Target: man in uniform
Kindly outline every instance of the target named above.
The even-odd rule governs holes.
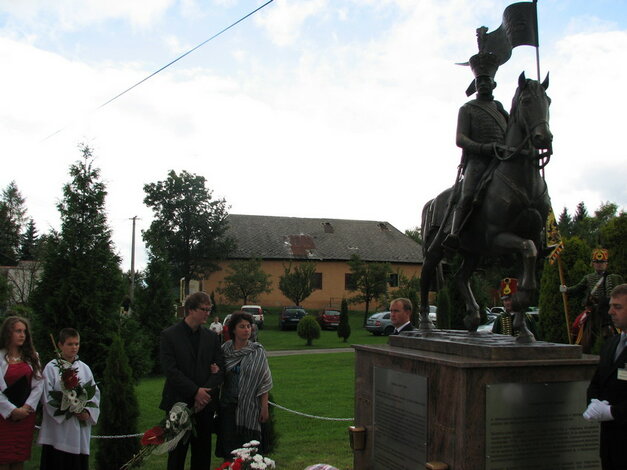
[[[459,244],[459,233],[466,219],[470,213],[478,185],[486,170],[495,157],[502,152],[508,118],[508,114],[500,102],[494,100],[492,92],[496,85],[494,77],[498,67],[498,57],[492,53],[480,52],[469,59],[470,66],[475,77],[474,83],[477,93],[476,98],[463,105],[459,110],[456,137],[457,146],[462,148],[462,160],[460,165],[463,176],[461,183],[461,195],[454,209],[451,232],[442,243],[445,247],[456,249]]]
[[[515,313],[513,310],[513,296],[517,290],[517,279],[513,278],[506,278],[501,281],[500,289],[501,299],[505,312],[500,314],[495,320],[493,326],[492,333],[514,336],[520,336],[522,328],[518,328],[514,326],[514,319]],[[524,314],[524,319],[527,329],[536,337],[536,331],[535,320],[528,314]]]
[[[589,299],[596,307],[597,313],[596,318],[597,328],[601,328],[605,337],[614,333],[608,313],[609,305],[610,293],[614,287],[623,283],[622,276],[615,274],[610,274],[607,272],[609,257],[608,249],[597,248],[592,251],[591,264],[595,272],[585,275],[576,285],[568,287],[565,285],[560,285],[560,292],[570,294],[580,294],[585,293],[585,299]]]

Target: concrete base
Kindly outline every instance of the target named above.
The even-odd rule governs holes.
[[[513,337],[498,335],[480,335],[457,331],[436,330],[427,334],[390,336],[390,344],[382,346],[355,345],[356,355],[355,424],[367,429],[364,449],[354,453],[354,470],[374,470],[373,447],[373,379],[375,367],[419,375],[427,378],[427,426],[428,430],[427,461],[440,461],[448,464],[450,470],[476,470],[486,468],[486,386],[491,384],[520,383],[526,384],[583,381],[591,380],[599,357],[582,355],[580,347],[539,342],[528,345],[518,345]],[[582,396],[582,409],[586,400]]]

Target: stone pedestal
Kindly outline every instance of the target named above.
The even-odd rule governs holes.
[[[374,403],[383,399],[375,397],[375,377],[392,377],[397,383],[407,377],[406,393],[410,396],[415,392],[412,388],[423,388],[415,400],[407,402],[418,415],[424,413],[426,440],[423,447],[419,445],[406,451],[413,456],[418,455],[426,461],[440,461],[448,464],[450,470],[475,470],[498,467],[486,461],[486,410],[490,411],[491,404],[486,405],[486,391],[501,384],[566,384],[591,380],[599,357],[582,355],[580,347],[542,342],[525,345],[518,345],[513,337],[446,330],[437,330],[428,333],[415,332],[413,336],[407,335],[391,336],[388,345],[378,346],[356,345],[355,425],[367,428],[364,450],[355,451],[354,470],[372,470],[384,467],[381,463],[375,463],[375,454]],[[411,458],[412,463],[406,467],[421,470],[425,466],[417,466]],[[376,394],[385,396],[389,391],[377,388]],[[393,428],[388,417],[384,417],[388,430]],[[581,398],[581,412],[585,407],[585,392]],[[420,423],[423,417],[417,416],[411,422]],[[402,404],[404,400],[398,394],[396,402]],[[399,438],[405,433],[399,429]],[[585,437],[587,443],[593,439]],[[424,398],[424,404],[417,403]]]

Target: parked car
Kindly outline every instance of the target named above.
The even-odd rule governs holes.
[[[336,310],[330,309],[321,309],[317,316],[317,319],[322,329],[328,328],[329,329],[337,329],[339,325],[340,317],[340,312]]]
[[[368,318],[365,326],[366,330],[372,333],[377,336],[382,335],[390,335],[394,331],[394,327],[391,322],[389,310],[383,312],[379,312],[372,315]]]
[[[302,307],[296,306],[292,306],[290,307],[283,307],[283,308],[279,316],[279,326],[280,330],[285,330],[289,328],[296,328],[297,325],[301,318],[308,314]]]
[[[223,322],[222,336],[224,342],[233,339],[232,336],[230,326],[229,324],[232,314],[227,314]],[[257,343],[258,337],[258,332],[259,328],[258,328],[256,323],[252,325],[252,330],[250,340]]]
[[[241,308],[242,311],[249,313],[253,316],[255,323],[260,330],[263,329],[264,319],[264,312],[261,306],[255,305],[243,305]]]
[[[431,305],[429,307],[429,318],[436,326],[437,320],[437,306]]]

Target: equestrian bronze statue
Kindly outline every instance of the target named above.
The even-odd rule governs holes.
[[[514,321],[515,325],[524,327],[523,315],[537,286],[535,274],[538,254],[542,249],[545,223],[550,209],[550,202],[546,183],[540,171],[548,163],[552,150],[552,136],[549,125],[550,98],[545,94],[549,84],[548,75],[542,83],[526,78],[524,72],[520,75],[502,140],[479,145],[478,150],[483,156],[487,152],[493,153],[477,182],[473,182],[471,199],[461,211],[455,209],[464,183],[464,173],[460,171],[455,185],[443,192],[424,206],[422,214],[422,226],[424,258],[421,279],[421,307],[419,328],[423,330],[434,328],[428,317],[429,307],[428,295],[438,265],[446,255],[457,252],[462,256],[463,262],[456,276],[456,285],[464,299],[466,312],[463,322],[469,332],[475,332],[480,323],[479,307],[470,288],[469,279],[483,257],[515,252],[521,254],[523,271],[514,301],[514,309],[519,312]],[[451,243],[444,244],[454,224],[457,232]],[[530,333],[521,340],[534,341]]]

